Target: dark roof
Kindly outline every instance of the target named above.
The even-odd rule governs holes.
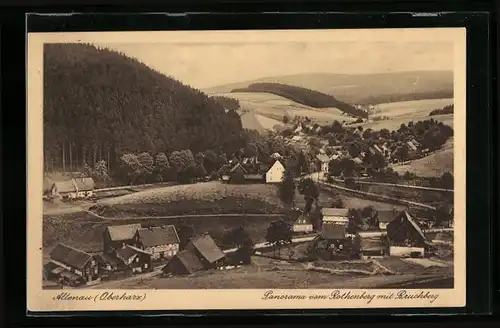
[[[336,240],[341,240],[345,239],[346,235],[346,230],[345,226],[341,225],[329,224],[324,224],[322,227],[322,231],[321,236],[323,239]]]
[[[114,226],[108,226],[106,229],[108,230],[110,237],[111,240],[113,241],[132,240],[137,230],[141,229],[141,224],[137,223],[139,224],[118,225]]]
[[[236,163],[230,170],[229,172],[232,173],[238,172],[237,169],[240,168],[240,170],[238,170],[244,173],[247,173],[247,171],[240,163]]]
[[[94,180],[91,178],[75,178],[74,181],[78,191],[89,191],[94,189],[95,185]]]
[[[98,260],[100,262],[104,264],[118,265],[121,263],[119,259],[115,257],[105,253],[101,253],[96,256],[96,257]]]
[[[382,223],[386,223],[390,222],[395,218],[396,214],[396,212],[394,211],[378,211],[377,214],[378,221]]]
[[[232,165],[230,164],[224,164],[219,170],[218,172],[220,175],[229,173],[232,167]]]
[[[225,257],[225,255],[222,251],[216,244],[212,238],[209,234],[206,234],[193,238],[190,240],[187,247],[188,249],[192,247],[196,249],[209,263],[213,263]]]
[[[408,230],[409,229],[413,230],[418,236],[418,238],[423,242],[427,241],[425,235],[419,225],[415,221],[409,212],[405,210],[399,213],[387,226],[388,232],[388,236],[390,240],[399,241],[399,242],[406,238]]]
[[[184,267],[188,273],[193,273],[199,271],[203,269],[203,265],[196,255],[192,252],[188,250],[183,250],[176,254],[171,260],[177,259]],[[169,266],[168,264],[161,270],[165,271]]]
[[[75,268],[83,268],[86,263],[92,258],[92,255],[85,252],[69,246],[62,244],[58,244],[52,251],[50,254],[51,259],[62,263]]]
[[[145,247],[150,247],[154,246],[174,244],[179,243],[179,238],[175,228],[172,224],[167,226],[147,228],[142,228],[137,230],[138,235],[141,242]]]

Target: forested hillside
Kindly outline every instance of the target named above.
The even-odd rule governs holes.
[[[358,109],[353,106],[338,100],[333,96],[301,87],[275,83],[254,83],[245,88],[240,88],[232,90],[231,92],[265,92],[274,94],[294,101],[301,104],[316,108],[321,108],[334,107],[353,116],[366,118],[369,115],[365,111]]]
[[[52,169],[76,170],[86,163],[92,164],[101,159],[106,160],[110,168],[117,167],[121,154],[148,152],[154,154],[160,152],[168,153],[188,149],[195,153],[209,149],[219,153],[230,153],[239,148],[242,126],[238,114],[231,110],[226,113],[222,105],[201,92],[163,75],[136,60],[116,52],[84,44],[47,44],[44,49],[44,135],[45,167]]]

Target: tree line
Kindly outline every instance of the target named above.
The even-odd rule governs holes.
[[[448,105],[440,109],[436,109],[432,110],[429,114],[429,116],[441,115],[448,114],[453,114],[454,112],[454,105],[452,104],[450,105]]]

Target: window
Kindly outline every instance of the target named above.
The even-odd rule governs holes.
[[[139,262],[139,257],[136,257],[135,261],[138,262]]]
[[[148,268],[148,264],[146,262],[144,265],[145,270],[146,269]]]

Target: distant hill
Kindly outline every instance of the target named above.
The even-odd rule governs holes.
[[[294,101],[301,104],[315,108],[327,108],[334,107],[344,112],[356,117],[361,117],[365,118],[368,117],[368,113],[344,102],[339,101],[334,97],[328,94],[321,93],[321,92],[301,87],[277,83],[254,83],[245,88],[234,89],[230,92],[265,92],[277,95]]]
[[[54,169],[61,168],[64,157],[67,169],[70,161],[81,167],[85,163],[93,163],[96,158],[110,159],[112,169],[117,157],[124,152],[164,152],[169,153],[175,150],[190,149],[194,152],[210,149],[219,151],[232,152],[240,147],[239,143],[242,127],[239,115],[233,111],[226,112],[220,103],[201,92],[155,71],[138,61],[117,52],[84,44],[47,44],[44,48],[44,141],[45,163]]]
[[[328,94],[334,96],[337,100],[351,104],[375,104],[391,102],[427,99],[453,98],[453,71],[412,71],[410,72],[396,72],[369,74],[341,74],[319,73],[301,74],[262,78],[255,80],[223,85],[205,89],[206,93],[226,93],[236,89],[245,88],[254,83],[278,83],[302,87]]]

